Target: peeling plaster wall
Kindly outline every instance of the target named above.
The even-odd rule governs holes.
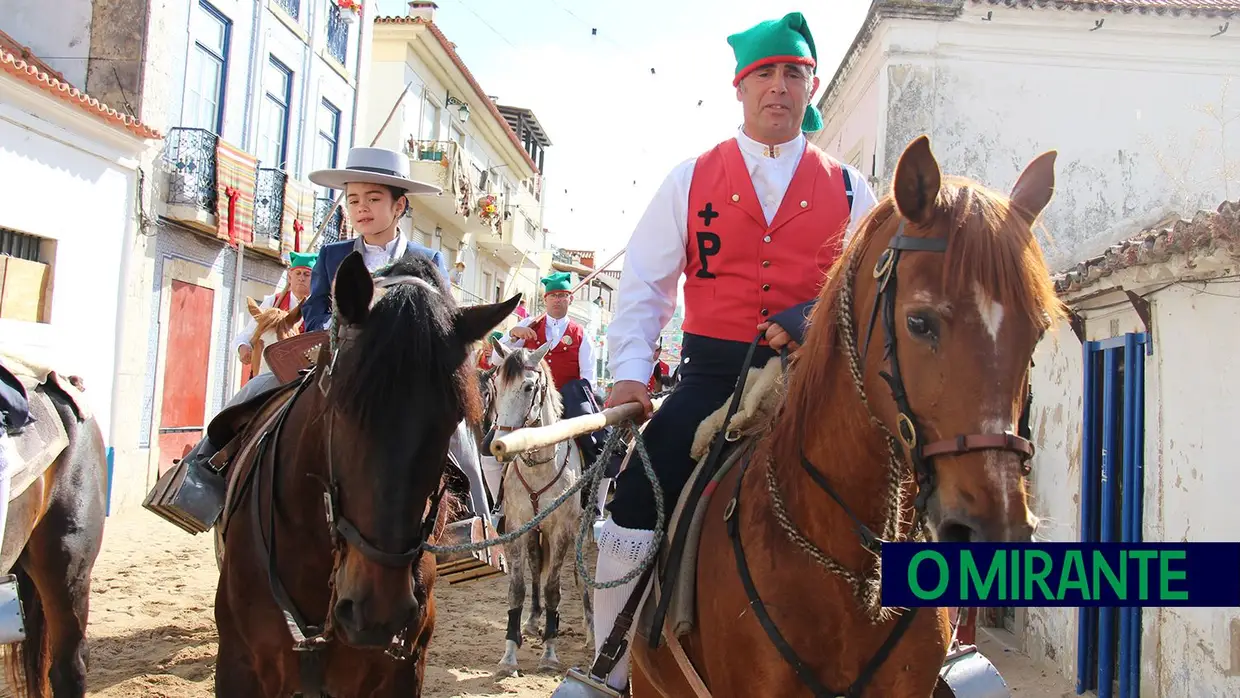
[[[1032,465],[1030,480],[1033,494],[1031,508],[1042,521],[1038,530],[1038,539],[1063,542],[1079,540],[1079,498],[1083,361],[1080,344],[1066,322],[1061,322],[1044,338],[1035,351],[1031,385],[1034,399],[1030,425],[1037,450]],[[1065,676],[1074,676],[1076,632],[1075,608],[1028,608],[1025,622],[1025,651],[1032,657],[1054,666]]]
[[[1207,284],[1196,282],[1155,286],[1150,294],[1154,353],[1145,357],[1144,540],[1214,541],[1235,539],[1240,524],[1232,494],[1240,489],[1240,479],[1229,437],[1240,417],[1240,404],[1227,396],[1240,389],[1240,368],[1233,359],[1240,336],[1240,283],[1229,278]],[[1083,364],[1080,343],[1063,322],[1037,348],[1033,373],[1034,407],[1032,427],[1037,448],[1032,479],[1035,513],[1049,521],[1039,534],[1049,541],[1079,541]],[[1240,695],[1240,609],[1150,608],[1142,612],[1142,696],[1157,698]],[[1023,639],[1025,651],[1071,680],[1076,676],[1076,609],[1030,608]],[[1131,306],[1110,296],[1083,305],[1108,306],[1085,311],[1087,339],[1096,340],[1145,329]],[[1182,258],[1170,263],[1121,271],[1086,293],[1095,293],[1104,285],[1149,289],[1149,278],[1176,278],[1219,266],[1196,259],[1191,270]]]
[[[1218,31],[1217,20],[1108,14],[1103,28],[1091,33],[1095,13],[1000,8],[966,6],[964,16],[951,23],[889,18],[866,49],[884,57],[880,62],[859,61],[841,94],[853,111],[862,109],[853,85],[886,84],[878,158],[879,188],[887,188],[904,146],[925,132],[945,172],[968,176],[1006,193],[1028,161],[1045,150],[1058,150],[1056,193],[1042,220],[1047,259],[1055,269],[1066,267],[1174,211],[1189,215],[1240,192],[1240,66],[1240,35],[1209,36]],[[821,135],[827,144],[844,133],[842,129]]]
[[[0,16],[4,17],[2,30],[20,43],[26,46],[45,63],[62,74],[69,83],[81,90],[85,88],[90,43],[92,11],[92,0],[56,0],[55,11],[49,11],[47,4],[26,2],[19,0],[0,0]]]

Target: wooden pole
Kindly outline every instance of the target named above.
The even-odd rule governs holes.
[[[605,427],[612,426],[631,419],[640,419],[642,415],[642,406],[636,402],[605,409],[598,413],[584,415],[545,426],[518,429],[504,436],[493,439],[491,446],[492,455],[500,461],[509,461],[520,453],[553,445],[569,439],[592,433]],[[660,398],[652,401],[656,411],[665,398]]]
[[[369,147],[373,147],[390,123],[403,100],[409,92],[414,83],[411,81],[404,87],[383,123],[370,142]],[[325,214],[314,235],[306,246],[307,251],[312,248],[324,231],[329,220],[341,203],[345,195],[343,188],[336,198],[332,206]]]

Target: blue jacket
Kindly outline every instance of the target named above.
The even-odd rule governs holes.
[[[801,303],[778,313],[770,317],[769,321],[777,324],[787,332],[793,341],[799,344],[804,344],[804,335],[808,325],[808,316],[816,304],[817,298]]]
[[[336,272],[343,261],[354,249],[356,242],[354,238],[325,245],[320,249],[312,274],[310,295],[304,302],[302,308],[302,316],[307,332],[326,329],[331,313],[331,287]],[[427,257],[439,267],[445,283],[448,278],[448,268],[442,253],[409,241],[406,250],[406,254],[417,254]]]

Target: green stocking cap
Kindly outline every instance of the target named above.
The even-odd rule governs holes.
[[[816,73],[816,50],[813,38],[806,21],[800,12],[792,12],[777,20],[767,20],[739,33],[729,36],[727,40],[735,52],[736,68],[733,85],[737,86],[746,75],[763,66],[778,63],[796,63],[809,66]],[[822,116],[813,104],[808,104],[802,123],[802,130],[808,132],[820,131],[823,127]]]
[[[544,287],[544,294],[559,291],[563,291],[567,292],[572,290],[571,280],[572,276],[570,272],[557,272],[546,277],[540,280]]]
[[[292,251],[289,253],[290,259],[290,269],[301,267],[313,268],[317,259],[317,253],[309,254]]]

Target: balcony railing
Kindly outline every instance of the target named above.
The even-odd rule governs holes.
[[[288,15],[294,19],[300,19],[300,12],[301,0],[274,0],[275,4],[285,11]]]
[[[265,236],[272,240],[279,241],[283,222],[285,185],[287,180],[287,174],[279,169],[271,168],[260,168],[257,173],[255,197],[254,226],[254,236]]]
[[[327,20],[327,52],[342,65],[346,64],[347,49],[348,45],[349,25],[343,18],[341,8],[334,2],[329,2]]]
[[[343,211],[338,207],[332,209],[335,202],[334,198],[324,198],[320,197],[315,200],[314,228],[316,232],[323,223],[324,217],[329,210],[333,211],[332,215],[323,231],[319,244],[324,245],[340,241],[343,224]]]
[[[176,127],[169,129],[164,157],[171,170],[166,201],[170,205],[190,206],[214,215],[217,209],[217,155],[218,136],[208,130],[196,128]]]

